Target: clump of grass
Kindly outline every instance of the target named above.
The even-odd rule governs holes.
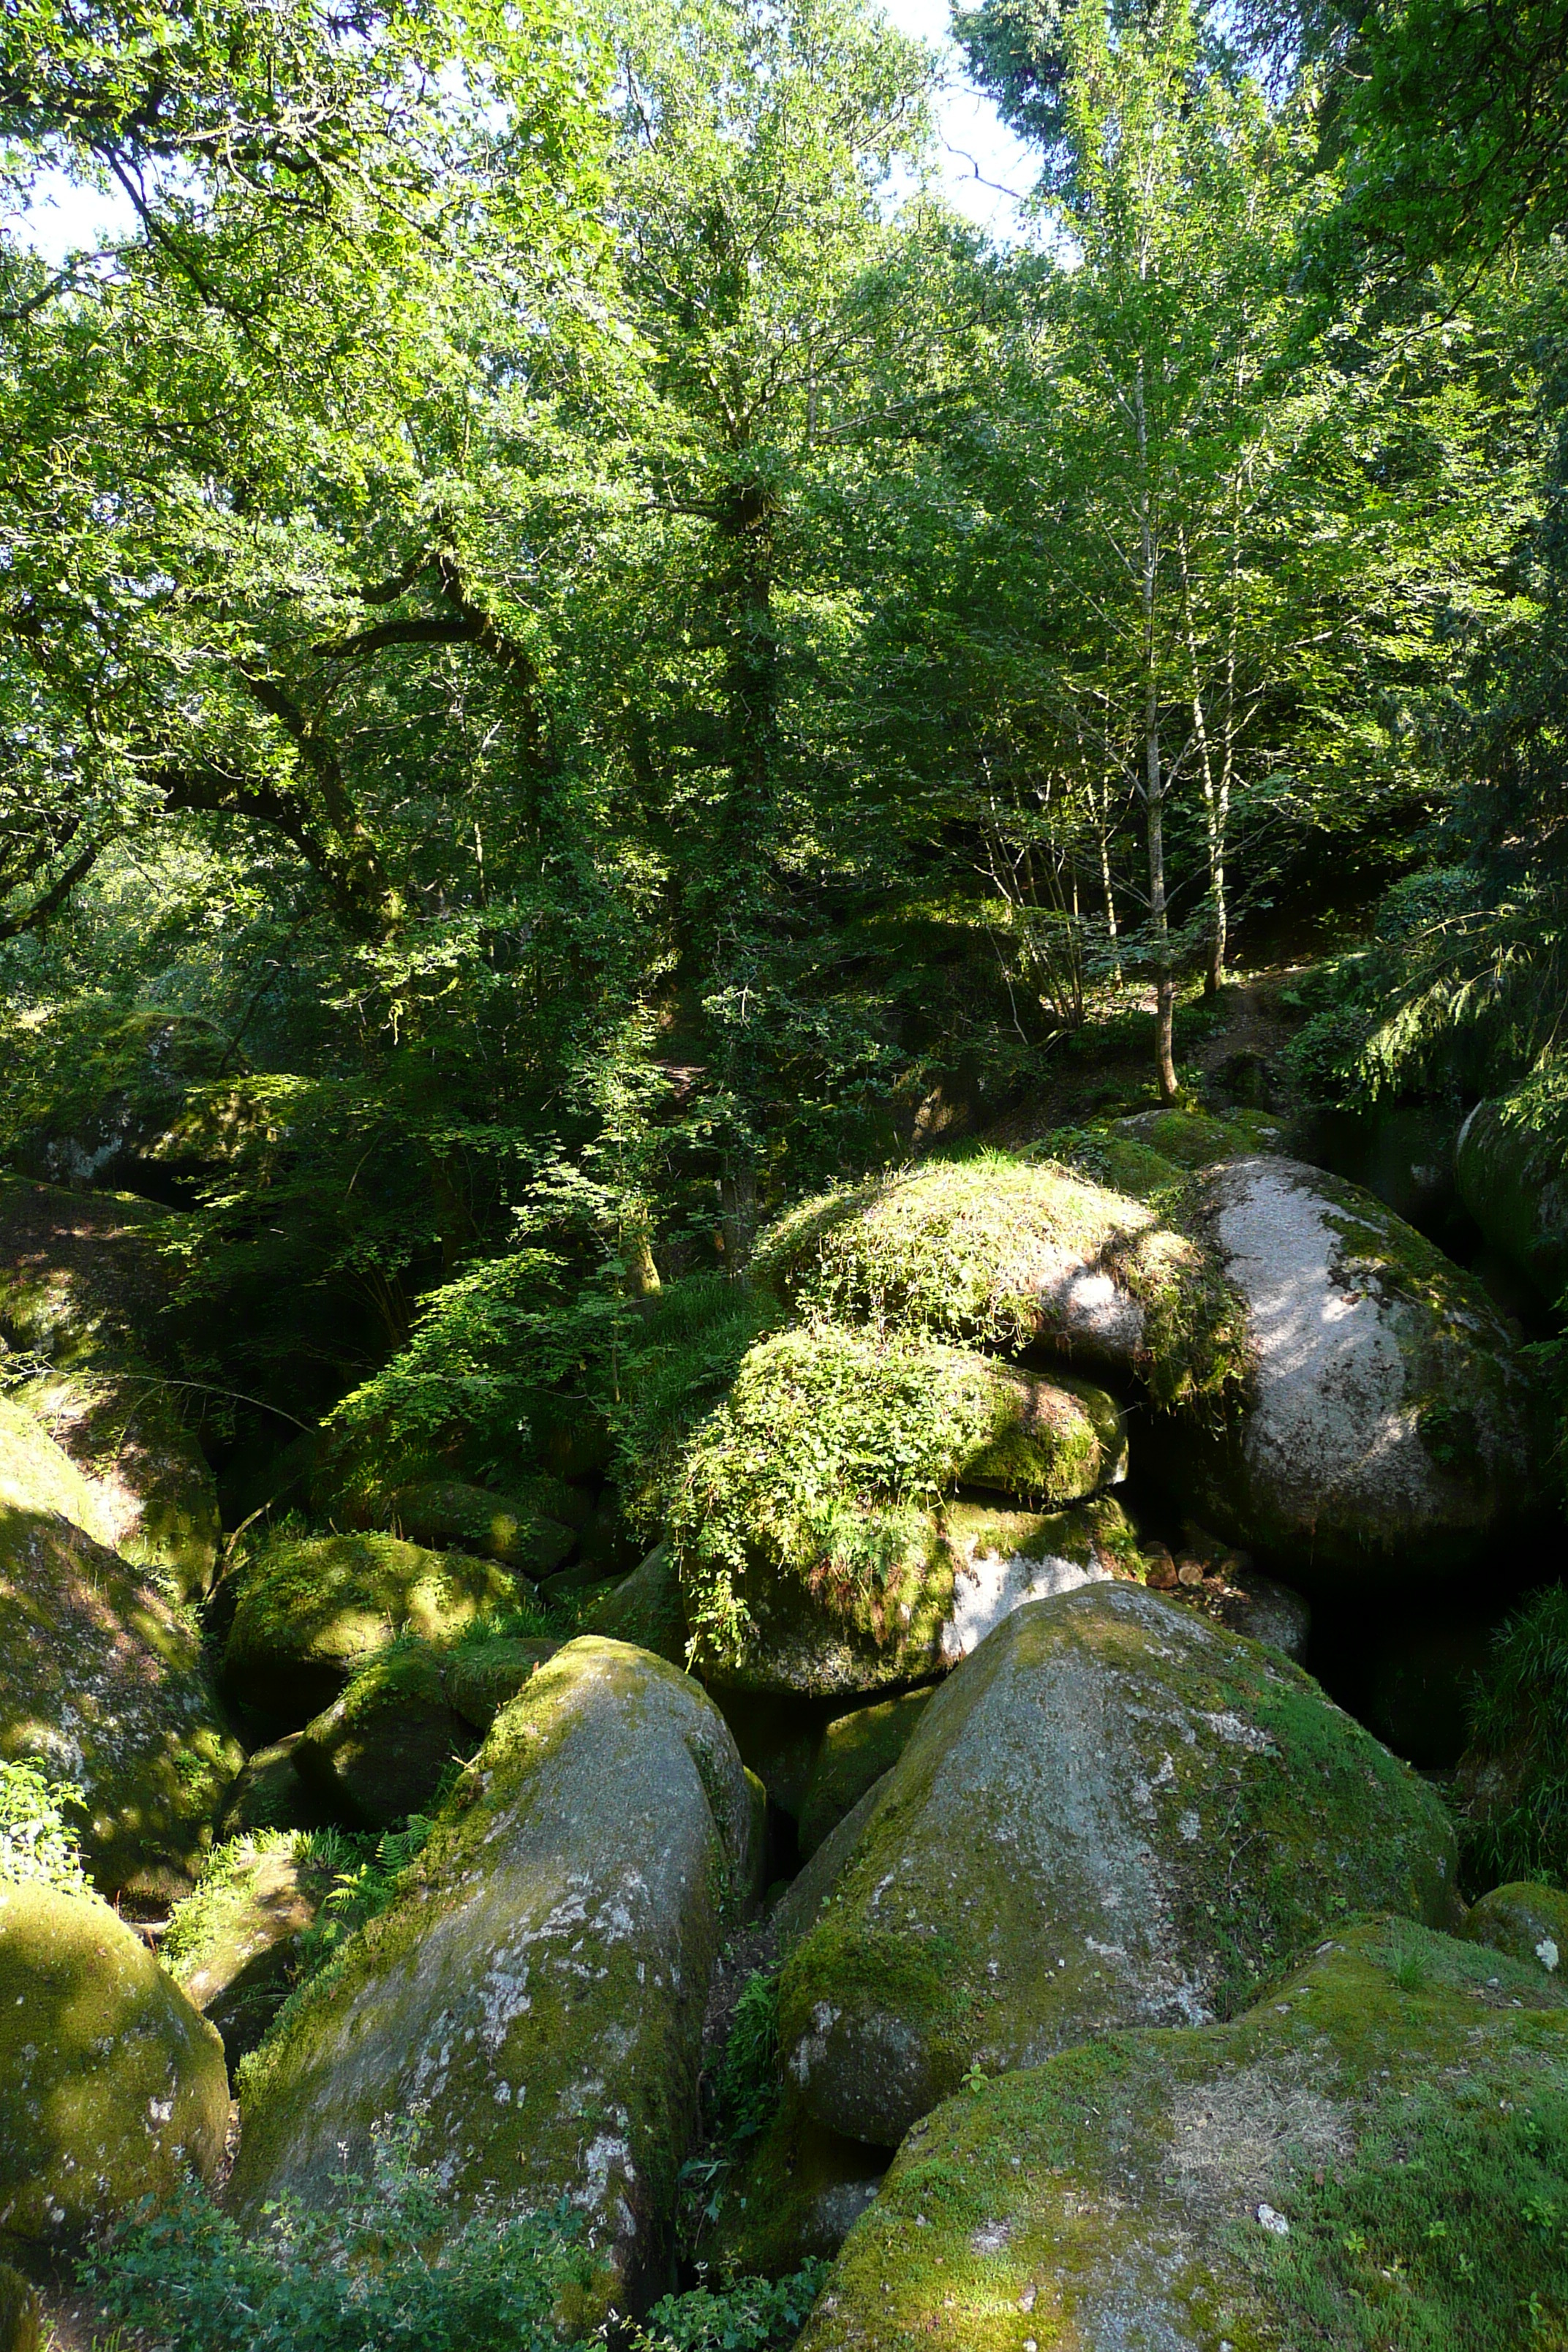
[[[1469,1710],[1471,1740],[1460,1770],[1462,1869],[1466,1884],[1478,1893],[1500,1883],[1527,1878],[1568,1886],[1568,1588],[1559,1583],[1535,1595],[1498,1631],[1489,1663],[1472,1694]]]
[[[714,2087],[719,2134],[731,2143],[752,2137],[765,2128],[777,2111],[782,2095],[778,1971],[753,1971],[749,1975],[736,2002]]]

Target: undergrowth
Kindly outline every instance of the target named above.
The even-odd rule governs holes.
[[[371,2179],[343,2174],[322,2210],[281,2200],[262,2233],[251,2237],[200,2192],[188,2187],[163,2209],[143,2212],[116,2231],[86,2263],[85,2273],[107,2317],[135,2328],[148,2352],[556,2352],[560,2316],[593,2288],[598,2265],[582,2238],[582,2217],[564,2203],[552,2212],[507,2219],[479,2213],[454,2228],[455,2213],[435,2174],[416,2164],[417,2129],[406,2124],[384,2132],[375,2145]]]
[[[1470,1798],[1461,1826],[1461,1856],[1466,1881],[1476,1892],[1510,1880],[1531,1878],[1568,1886],[1568,1587],[1558,1583],[1531,1597],[1496,1633],[1488,1664],[1473,1691],[1469,1711],[1471,1741],[1463,1769]]]
[[[776,2282],[747,2277],[721,2291],[703,2285],[681,2294],[668,2296],[653,2306],[646,2322],[633,2332],[630,2352],[784,2352],[795,2342],[821,2290],[829,2265],[814,2258],[795,2273]]]
[[[713,2084],[717,2127],[721,2137],[733,2143],[757,2135],[776,2114],[782,2094],[778,1978],[777,1970],[751,1972],[735,2003],[722,2058]]]
[[[0,1881],[38,1881],[71,1892],[83,1891],[87,1883],[81,1860],[78,1833],[67,1816],[85,1810],[85,1800],[79,1788],[52,1780],[38,1762],[25,1759],[7,1762],[0,1759]]]

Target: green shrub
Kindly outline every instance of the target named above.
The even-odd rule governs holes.
[[[1568,1587],[1558,1583],[1535,1595],[1500,1629],[1469,1707],[1471,1740],[1461,1772],[1468,1809],[1461,1829],[1461,1855],[1466,1881],[1478,1890],[1515,1880],[1534,1879],[1568,1886]]]
[[[29,1759],[10,1762],[0,1760],[0,1880],[39,1880],[68,1891],[80,1891],[86,1885],[78,1836],[65,1816],[86,1809],[82,1792],[72,1785],[51,1780],[41,1766]]]
[[[646,2323],[633,2333],[630,2352],[782,2352],[795,2342],[820,2292],[829,2266],[825,2261],[810,2260],[795,2273],[775,2283],[754,2277],[742,2279],[721,2292],[703,2286],[681,2294],[668,2296],[652,2308]]]
[[[745,1283],[722,1276],[703,1275],[672,1283],[645,1303],[642,1318],[624,1358],[618,1398],[611,1407],[622,1493],[628,1515],[641,1530],[650,1533],[659,1525],[679,1473],[682,1446],[691,1431],[720,1402],[752,1345],[782,1319],[776,1303]]]
[[[732,2141],[751,2137],[764,2128],[776,2112],[782,2093],[781,2061],[778,2018],[778,1972],[752,1971],[737,2000],[714,2087],[718,2126],[722,2137]]]
[[[370,2180],[342,2175],[331,2210],[308,2210],[287,2200],[273,2210],[266,2233],[251,2238],[195,2189],[159,2211],[144,2211],[112,2235],[85,2267],[106,2317],[137,2329],[149,2352],[557,2352],[557,2315],[595,2283],[595,2261],[580,2241],[581,2218],[567,2208],[511,2220],[479,2214],[459,2225],[434,2173],[416,2165],[416,2128],[406,2125],[382,2135]]]

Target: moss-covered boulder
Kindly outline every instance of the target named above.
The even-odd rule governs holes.
[[[798,1826],[799,1848],[803,1859],[808,1859],[881,1777],[899,1760],[932,1693],[927,1686],[832,1719],[826,1727],[801,1809]]]
[[[690,1641],[675,1561],[668,1545],[660,1543],[629,1574],[587,1605],[582,1616],[582,1629],[630,1643],[684,1668]]]
[[[489,1731],[499,1711],[519,1695],[535,1672],[563,1646],[559,1641],[475,1633],[454,1644],[441,1655],[442,1685],[449,1706],[481,1736]]]
[[[215,1478],[182,1412],[188,1391],[149,1346],[168,1287],[144,1229],[168,1214],[130,1196],[72,1193],[48,1186],[0,1178],[0,1337],[47,1367],[19,1393],[92,1485],[98,1497],[102,1538],[134,1564],[169,1574],[188,1598],[205,1590],[214,1569],[221,1532]]]
[[[1173,1108],[1143,1112],[1120,1118],[1097,1120],[1047,1138],[1047,1146],[1078,1173],[1135,1199],[1180,1210],[1186,1182],[1194,1172],[1228,1160],[1282,1148],[1283,1131],[1279,1122],[1264,1113],[1240,1110],[1222,1118],[1196,1109]]]
[[[0,2261],[0,2352],[41,2352],[43,2331],[43,2308],[32,2285],[11,2265]]]
[[[1117,2033],[952,2098],[911,2132],[829,2276],[799,2343],[800,2351],[1026,2352],[1030,2344],[1069,2352],[1305,2352],[1305,2347],[1474,2347],[1494,2352],[1552,2342],[1568,2294],[1568,2253],[1556,2219],[1568,2204],[1568,2008],[1540,1970],[1403,1922],[1375,1921],[1336,1936],[1256,2006],[1225,2026]]]
[[[301,1733],[293,1733],[252,1753],[226,1794],[216,1831],[218,1843],[226,1843],[241,1836],[268,1832],[305,1831],[323,1826],[332,1817],[296,1771],[293,1759]]]
[[[372,1534],[271,1539],[237,1574],[235,1613],[222,1660],[225,1685],[236,1697],[278,1718],[301,1723],[329,1705],[360,1666],[400,1634],[448,1641],[487,1615],[502,1615],[530,1596],[532,1589],[513,1571],[464,1552],[436,1552],[391,1536]]]
[[[1194,1236],[1147,1203],[1050,1161],[1021,1160],[993,1153],[958,1163],[939,1163],[826,1195],[788,1213],[762,1238],[754,1262],[755,1276],[797,1307],[844,1319],[1008,1346],[1050,1345],[1089,1367],[1138,1374],[1163,1404],[1215,1402],[1233,1393],[1246,1373],[1239,1312],[1209,1254]]]
[[[572,1530],[530,1499],[506,1496],[457,1479],[422,1481],[398,1489],[387,1500],[387,1523],[407,1538],[432,1549],[469,1550],[541,1578],[559,1568],[571,1553],[576,1539]]]
[[[234,1841],[214,1852],[195,1893],[174,1907],[160,1951],[161,1959],[195,2008],[217,2029],[230,2067],[258,2044],[287,1995],[298,1965],[300,1941],[353,1851],[342,1837],[274,1832]]]
[[[755,2137],[741,2142],[699,2229],[693,2253],[721,2285],[746,2277],[783,2278],[809,2260],[829,2258],[837,2252],[853,2224],[874,2199],[888,2165],[888,2151],[843,2138],[816,2126],[795,2099],[786,2098],[776,2116]]]
[[[1491,1890],[1468,1909],[1460,1932],[1468,1939],[1496,1948],[1524,1963],[1532,1963],[1553,1977],[1568,1964],[1568,1895],[1562,1889],[1527,1881],[1512,1883]]]
[[[293,1753],[294,1769],[331,1816],[368,1829],[385,1829],[434,1803],[441,1780],[477,1746],[477,1729],[450,1702],[445,1682],[442,1654],[428,1644],[406,1641],[395,1643],[365,1665],[330,1706],[305,1728]]]
[[[714,1960],[749,1877],[752,1808],[742,1767],[722,1718],[695,1683],[644,1651],[590,1636],[559,1651],[502,1714],[392,1904],[303,1991],[248,2066],[242,2085],[243,2133],[230,2196],[247,2218],[283,2189],[321,2200],[345,2168],[365,2169],[374,2126],[419,2105],[458,2210],[487,2201],[504,2213],[551,2205],[564,2195],[582,2206],[622,2299],[640,2300],[660,2282],[678,2174],[695,2125],[703,2011]]]
[[[989,1538],[976,1530],[975,1507],[952,1493],[962,1480],[1032,1500],[1033,1509],[981,1505],[981,1519],[1034,1532],[1008,1542],[1007,1557],[1056,1549],[1089,1563],[1120,1518],[1111,1507],[1074,1517],[1058,1508],[1122,1475],[1126,1456],[1121,1415],[1110,1397],[1083,1381],[1045,1381],[989,1358],[928,1340],[816,1326],[765,1337],[742,1360],[726,1400],[693,1433],[669,1516],[670,1538],[695,1658],[710,1680],[738,1687],[815,1696],[874,1689],[934,1671],[970,1646],[960,1622],[970,1586],[990,1590],[979,1563]],[[1054,1538],[1040,1534],[1046,1518],[1060,1522]]]
[[[987,2072],[1019,2067],[1115,2024],[1201,2022],[1226,2010],[1342,1912],[1387,1907],[1443,1923],[1455,1916],[1453,1832],[1436,1796],[1286,1660],[1131,1585],[1102,1584],[1012,1614],[935,1694],[865,1818],[826,1907],[789,1957],[781,1982],[781,2035],[789,2074],[816,2121],[848,2137],[891,2146],[977,2063]]]
[[[1222,1437],[1184,1428],[1166,1449],[1165,1475],[1197,1517],[1296,1574],[1426,1576],[1468,1563],[1531,1498],[1537,1481],[1535,1398],[1511,1336],[1481,1286],[1370,1194],[1303,1164],[1270,1156],[1226,1164],[1199,1178],[1202,1223],[1234,1288],[1245,1298],[1252,1375],[1250,1401]]]
[[[1553,1060],[1509,1095],[1478,1103],[1461,1127],[1455,1147],[1455,1173],[1460,1198],[1490,1245],[1553,1305],[1568,1281],[1568,1063]]]
[[[0,1398],[0,1757],[39,1757],[56,1776],[83,1789],[89,1811],[80,1829],[84,1859],[100,1891],[155,1906],[190,1888],[209,1839],[211,1822],[242,1760],[207,1683],[196,1631],[149,1583],[77,1521],[94,1519],[94,1497],[79,1474],[21,1407]]]
[[[220,2041],[136,1936],[100,1898],[33,1881],[0,1882],[0,2238],[43,2249],[71,2244],[98,2224],[129,2211],[144,2197],[171,2191],[188,2170],[211,2181],[223,2156],[228,2119],[228,2089]]]

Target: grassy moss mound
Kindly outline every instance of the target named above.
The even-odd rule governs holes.
[[[696,1657],[709,1673],[745,1686],[822,1693],[907,1679],[944,1663],[942,1634],[952,1607],[954,1566],[937,1499],[966,1479],[1054,1506],[1089,1494],[1124,1469],[1125,1440],[1120,1411],[1106,1393],[1081,1381],[1045,1381],[994,1359],[914,1336],[880,1335],[819,1324],[770,1335],[747,1352],[726,1400],[694,1433],[669,1516],[670,1542]]]
[[[890,2147],[976,2064],[988,2072],[1026,2065],[1112,2024],[1197,2022],[1232,2009],[1329,1922],[1368,1908],[1393,1908],[1444,1924],[1455,1916],[1453,1832],[1436,1796],[1286,1660],[1130,1584],[1102,1583],[1016,1611],[940,1687],[873,1801],[817,1924],[793,1949],[781,1977],[781,2034],[787,2067],[809,2112],[827,2128]]]
[[[624,2298],[658,2291],[679,2171],[695,2126],[702,2018],[711,1965],[751,1874],[752,1801],[736,1748],[718,1712],[695,1683],[647,1653],[590,1636],[562,1649],[504,1711],[392,1901],[293,2001],[242,2074],[243,2132],[231,2197],[247,2217],[282,2189],[319,2201],[347,2167],[365,2170],[377,2124],[419,2106],[459,2214],[490,2200],[502,2216],[579,2200]]]
[[[80,1839],[88,1869],[100,1891],[156,1904],[188,1890],[198,1869],[221,1799],[242,1761],[207,1685],[196,1633],[156,1591],[67,1513],[93,1523],[95,1500],[79,1473],[18,1406],[0,1399],[0,1757],[37,1757],[56,1778],[81,1787],[88,1805]]]
[[[797,1306],[848,1321],[994,1342],[1015,1349],[1041,1341],[1089,1362],[1139,1375],[1160,1403],[1215,1411],[1245,1386],[1247,1365],[1238,1308],[1212,1257],[1193,1234],[1142,1202],[1056,1164],[990,1153],[963,1162],[938,1163],[826,1195],[786,1213],[762,1240],[754,1264],[758,1279]]]
[[[801,1857],[808,1859],[879,1778],[898,1761],[932,1694],[925,1687],[836,1718],[828,1724],[807,1789],[798,1822]]]
[[[144,1229],[168,1214],[128,1196],[79,1194],[0,1178],[0,1336],[45,1362],[48,1370],[21,1391],[22,1399],[93,1485],[103,1525],[93,1529],[134,1564],[169,1575],[187,1598],[204,1591],[213,1571],[221,1530],[214,1476],[183,1415],[187,1391],[173,1383],[148,1347],[167,1293],[159,1261]]]
[[[210,2182],[222,2158],[228,2118],[228,2089],[220,2041],[134,1933],[98,1897],[31,1881],[0,1883],[0,2236],[39,2248],[70,2245],[100,2223],[127,2213],[144,2197],[172,2192],[188,2169]]]
[[[339,1535],[323,1538],[276,1537],[239,1570],[236,1612],[223,1657],[224,1683],[238,1698],[287,1720],[302,1721],[329,1704],[361,1664],[405,1632],[427,1640],[449,1640],[487,1615],[501,1615],[524,1602],[532,1589],[501,1566],[462,1552],[437,1552],[385,1535]]]
[[[912,2131],[830,2275],[800,2341],[800,2352],[1025,2352],[1027,2345],[1093,2352],[1157,2345],[1163,2352],[1548,2352],[1568,2319],[1568,2009],[1538,1970],[1405,1923],[1375,1921],[1337,1936],[1254,2008],[1224,2027],[1118,2033],[953,2098]]]

